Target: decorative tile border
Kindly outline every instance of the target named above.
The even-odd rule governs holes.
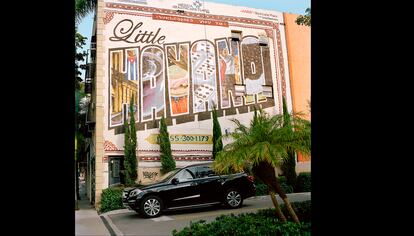
[[[212,156],[173,156],[174,160],[177,161],[207,161],[212,160]],[[143,161],[153,161],[157,162],[160,161],[160,157],[148,156],[142,156],[138,158],[140,159],[138,160]]]

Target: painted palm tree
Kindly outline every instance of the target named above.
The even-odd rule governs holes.
[[[75,0],[75,21],[76,25],[80,23],[82,19],[90,13],[94,12],[96,8],[97,4],[97,0]]]
[[[261,110],[258,114],[255,110],[255,113],[249,128],[236,119],[232,119],[236,126],[235,132],[225,136],[225,138],[232,138],[234,142],[225,145],[223,151],[219,152],[214,162],[213,167],[218,173],[229,173],[241,171],[248,169],[252,171],[255,177],[263,181],[267,186],[278,216],[281,221],[286,221],[286,217],[282,213],[276,200],[275,193],[278,193],[287,207],[289,214],[295,222],[300,222],[285,193],[281,187],[276,177],[275,171],[275,167],[279,167],[288,157],[289,150],[301,152],[305,154],[309,154],[311,150],[311,135],[310,122],[302,118],[298,115],[292,114],[289,123],[285,124],[283,114],[276,115],[271,118],[265,111]]]

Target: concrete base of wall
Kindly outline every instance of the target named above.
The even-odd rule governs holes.
[[[296,173],[298,174],[304,172],[311,172],[311,163],[310,161],[308,162],[297,162],[296,165]]]

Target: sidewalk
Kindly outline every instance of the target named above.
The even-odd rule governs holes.
[[[107,236],[105,235],[111,236],[100,217],[94,208],[89,202],[86,195],[85,186],[84,182],[80,182],[80,194],[81,200],[78,201],[79,210],[75,210],[75,235],[84,236],[82,235]]]

